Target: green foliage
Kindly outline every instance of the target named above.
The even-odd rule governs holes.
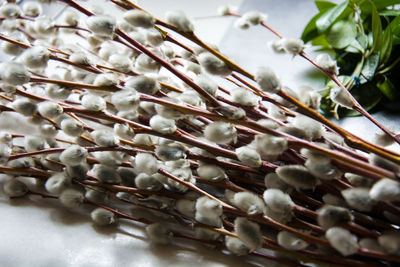
[[[400,101],[399,82],[397,75],[393,75],[394,70],[398,71],[400,52],[400,11],[398,7],[400,0],[348,0],[338,4],[329,1],[315,0],[315,4],[319,12],[312,18],[304,29],[301,38],[305,43],[309,42],[315,46],[319,46],[321,51],[326,51],[335,56],[340,72],[340,78],[345,79],[344,83],[360,103],[367,109],[373,109],[380,101]],[[355,112],[337,107],[329,98],[330,82],[322,92],[322,103],[321,108],[323,113],[343,116],[355,116]]]

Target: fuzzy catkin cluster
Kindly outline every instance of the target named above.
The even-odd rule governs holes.
[[[182,11],[170,11],[165,14],[165,24],[144,9],[125,10],[118,18],[96,10],[88,17],[71,7],[63,14],[62,25],[42,15],[42,5],[37,2],[27,2],[21,7],[7,2],[0,7],[1,25],[8,38],[28,45],[24,47],[6,39],[1,41],[1,49],[10,57],[0,65],[1,112],[22,118],[33,130],[29,133],[2,132],[0,139],[0,172],[8,175],[2,191],[10,198],[39,195],[58,199],[67,208],[78,209],[91,205],[90,219],[99,227],[117,225],[120,220],[135,220],[147,225],[145,230],[150,241],[164,245],[175,241],[175,237],[194,239],[207,245],[224,249],[236,255],[263,253],[262,247],[274,248],[283,253],[306,250],[305,255],[324,253],[318,246],[329,246],[345,258],[358,253],[357,260],[365,260],[360,248],[381,252],[378,256],[365,252],[374,263],[383,263],[384,256],[400,257],[400,248],[398,203],[400,199],[399,165],[384,156],[371,153],[367,156],[345,144],[342,137],[311,114],[319,109],[321,96],[311,87],[288,88],[271,66],[262,66],[257,69],[251,82],[234,78],[239,69],[224,57],[216,46],[198,46],[185,41],[167,42],[174,35],[170,29],[192,39],[195,28],[192,20]],[[306,47],[300,39],[281,38],[270,43],[274,52],[302,56]],[[263,25],[267,22],[265,14],[254,11],[243,14],[234,24],[242,29]],[[330,92],[333,101],[350,109],[356,104],[343,88],[337,87]],[[328,55],[319,55],[315,61],[329,75],[338,75],[336,63]],[[374,139],[379,146],[391,145],[393,140],[378,132]],[[223,7],[218,11],[222,16],[235,15],[233,7]],[[20,171],[36,179],[38,185],[32,188]],[[132,206],[145,210],[145,215],[129,214]],[[328,263],[337,263],[334,258],[325,255]],[[70,40],[71,35],[79,39],[78,45]],[[227,78],[233,83],[222,83],[220,78]],[[363,167],[355,166],[355,162],[364,163]]]

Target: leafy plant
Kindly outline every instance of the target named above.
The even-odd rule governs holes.
[[[399,71],[400,53],[399,47],[400,41],[400,11],[396,5],[400,4],[400,0],[349,0],[336,4],[329,1],[314,0],[319,12],[312,18],[304,29],[301,37],[304,42],[309,42],[314,46],[319,46],[319,50],[330,53],[336,60],[340,70],[339,78],[366,110],[374,108],[379,103],[400,101],[400,93],[398,89],[400,82],[395,73]],[[329,98],[329,92],[333,85],[332,82],[326,82],[326,88],[320,92],[323,95],[321,109],[325,115],[332,114],[337,117],[358,115],[358,113],[338,106]]]

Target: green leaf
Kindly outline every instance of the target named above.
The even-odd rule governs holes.
[[[400,4],[400,0],[373,0],[373,2],[378,10],[380,10],[386,8],[386,7],[398,4]]]
[[[304,29],[302,34],[301,37],[301,38],[305,44],[306,43],[317,37],[318,37],[319,34],[316,25],[316,21],[319,17],[323,15],[323,12],[320,12],[311,19]]]
[[[320,0],[315,0],[315,3],[317,7],[320,12],[323,11],[324,11],[335,6],[336,6],[336,4],[332,2],[328,1]]]
[[[393,38],[393,46],[396,45],[400,44],[400,16],[398,16],[387,26],[392,28],[391,29]]]
[[[398,92],[397,92],[395,87],[391,81],[385,76],[384,75],[384,79],[382,82],[378,82],[376,85],[385,96],[390,100],[395,100],[398,95]]]
[[[379,63],[379,59],[380,57],[378,52],[377,54],[373,54],[368,57],[365,61],[364,65],[361,72],[361,75],[363,75],[365,79],[370,80],[373,78]]]
[[[373,45],[370,52],[371,53],[375,52],[373,51],[378,51],[381,49],[382,39],[382,26],[380,18],[377,10],[375,6],[373,6],[372,11],[372,31],[373,41]]]
[[[325,35],[319,35],[319,36],[313,39],[311,43],[314,46],[320,46],[324,48],[330,48],[330,44],[329,43],[327,40]]]
[[[391,28],[389,25],[384,32],[383,37],[382,45],[380,51],[380,63],[386,63],[389,59],[391,54],[392,48],[393,35],[392,34]]]
[[[353,40],[355,40],[357,33],[356,25],[355,21],[351,18],[350,18],[346,20],[341,20],[332,25],[329,29],[326,34],[326,38],[327,40],[332,46],[333,47],[337,49],[341,49],[346,47],[350,44],[351,44]]]
[[[365,50],[364,49],[360,43],[357,39],[353,39],[351,43],[345,48],[345,51],[351,53],[359,53],[363,54]]]
[[[400,9],[395,9],[397,10],[384,10],[379,12],[379,15],[382,16],[396,16],[400,15]]]
[[[338,5],[335,6],[325,11],[316,21],[316,26],[319,32],[319,33],[323,33],[339,18],[346,9],[349,3],[349,0],[347,0]]]

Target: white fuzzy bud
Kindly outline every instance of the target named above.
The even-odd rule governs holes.
[[[275,212],[279,212],[287,214],[292,212],[292,211],[295,206],[294,202],[291,199],[289,195],[285,193],[278,189],[266,189],[268,190],[264,191],[263,197],[266,204],[267,208]]]
[[[71,54],[70,53],[69,60],[72,62],[76,64],[82,65],[83,66],[87,66],[91,65],[90,59],[88,57],[84,52],[75,52]]]
[[[217,10],[217,13],[222,16],[226,16],[230,15],[230,14],[235,12],[237,9],[237,7],[226,5],[222,6],[219,6]]]
[[[372,199],[376,201],[399,201],[400,199],[400,183],[397,182],[387,178],[384,178],[375,183],[370,190],[369,194]]]
[[[355,102],[343,88],[339,87],[335,87],[330,90],[330,97],[332,100],[333,101],[338,104],[349,109],[352,109],[355,105],[356,104]]]
[[[287,165],[285,166],[281,166],[276,169],[276,172],[280,179],[282,179],[284,182],[297,188],[304,189],[314,189],[317,184],[318,180],[318,179],[309,172],[306,167],[305,167],[301,165]]]
[[[287,148],[288,146],[287,141],[285,138],[281,137],[276,137],[271,135],[265,134],[261,135],[256,135],[255,138],[255,144],[257,152],[261,154],[262,155],[279,155],[284,152]]]
[[[82,106],[88,110],[95,111],[101,111],[106,109],[106,101],[100,96],[92,94],[87,94],[83,96],[81,102]]]
[[[128,72],[132,71],[133,67],[133,63],[131,59],[125,55],[117,54],[113,54],[109,57],[108,61],[112,66],[114,68],[124,73],[128,73]]]
[[[92,83],[96,86],[103,87],[113,87],[117,85],[118,85],[118,77],[115,75],[111,73],[106,73],[102,74],[96,75],[95,79]]]
[[[12,179],[3,184],[3,190],[6,195],[10,197],[21,197],[25,195],[28,191],[28,189],[27,185],[20,181],[15,178],[12,178]]]
[[[39,126],[39,130],[42,135],[43,136],[47,138],[52,138],[56,136],[58,132],[57,128],[53,125],[49,123],[44,123]]]
[[[173,134],[177,129],[176,125],[174,120],[165,118],[159,115],[154,115],[150,120],[149,124],[152,129],[157,132],[164,134]]]
[[[204,90],[210,94],[214,96],[216,95],[216,92],[218,88],[218,84],[212,80],[207,76],[203,74],[199,75],[194,78],[194,82]]]
[[[15,111],[25,116],[31,116],[37,112],[37,104],[31,101],[30,99],[26,98],[17,98],[12,102],[12,106]]]
[[[295,56],[303,52],[303,51],[305,47],[303,42],[301,39],[293,38],[283,38],[282,43],[285,50],[289,53],[293,54],[293,56]]]
[[[120,177],[115,167],[113,166],[108,166],[101,164],[95,164],[91,170],[96,178],[98,178],[101,182],[108,183],[117,183],[120,179]]]
[[[260,167],[262,164],[262,160],[260,154],[255,150],[251,148],[246,146],[242,146],[242,147],[236,149],[235,151],[237,156],[241,163],[246,164],[244,165],[252,167],[256,168]]]
[[[221,235],[218,233],[214,231],[207,229],[199,227],[195,227],[195,234],[196,238],[198,238],[202,240],[213,241],[214,241],[218,240]]]
[[[115,18],[109,16],[101,15],[94,15],[96,16],[91,16],[86,19],[86,23],[89,29],[94,33],[98,35],[108,37],[112,37],[116,28],[116,22]]]
[[[85,162],[83,162],[77,165],[67,165],[65,168],[65,172],[68,177],[73,178],[81,179],[86,179],[87,175],[87,173],[89,170],[89,165]]]
[[[70,184],[70,179],[64,174],[66,173],[55,173],[57,174],[53,174],[50,178],[47,179],[45,184],[45,188],[49,193],[53,194],[58,195],[67,188]]]
[[[374,143],[381,146],[389,146],[393,144],[394,143],[394,139],[389,135],[382,131],[378,131],[380,132],[376,132],[374,136]]]
[[[259,67],[255,75],[255,80],[259,85],[262,90],[271,93],[277,93],[281,89],[281,85],[280,81],[272,69],[268,67]]]
[[[278,40],[274,40],[270,42],[269,43],[270,47],[275,53],[280,54],[286,53],[286,51],[283,45],[282,39],[276,39]]]
[[[263,200],[257,195],[253,193],[249,192],[239,192],[234,194],[233,199],[233,204],[241,210],[247,212],[247,214],[251,215],[262,214],[264,213],[266,208]]]
[[[178,28],[178,30],[186,33],[193,32],[194,30],[194,26],[190,19],[188,18],[184,12],[180,11],[170,11],[166,13],[166,18],[167,22]]]
[[[237,87],[231,91],[231,94],[233,101],[234,102],[241,105],[248,107],[254,107],[258,106],[260,99],[258,96],[247,90],[243,88],[239,87]]]
[[[139,105],[140,99],[140,94],[139,94],[134,90],[123,90],[113,94],[111,97],[111,103],[120,111],[136,110]]]
[[[157,157],[163,161],[171,161],[178,160],[184,158],[185,158],[185,147],[178,143],[173,143],[171,144],[164,144],[159,146],[155,149],[155,153]]]
[[[140,10],[134,9],[136,10],[131,10],[124,12],[123,16],[124,20],[131,24],[132,25],[137,27],[150,28],[154,27],[155,19],[153,16],[146,12]]]
[[[20,7],[18,5],[10,3],[6,3],[0,7],[0,13],[4,18],[9,19],[15,19],[19,17],[21,13]]]
[[[137,188],[150,191],[157,191],[161,190],[163,186],[162,185],[154,176],[149,175],[145,173],[141,173],[137,175],[135,179],[135,183]]]
[[[329,73],[336,75],[338,75],[338,68],[336,62],[327,54],[321,54],[316,57],[316,64],[320,66],[321,68]]]
[[[256,11],[250,11],[243,14],[242,19],[249,22],[249,23],[253,25],[257,25],[263,22],[267,19],[267,15]]]
[[[284,192],[286,192],[289,188],[289,186],[282,180],[279,177],[276,173],[269,173],[265,176],[264,181],[264,183],[267,189],[278,189]]]
[[[371,153],[369,158],[369,162],[374,165],[392,172],[399,173],[400,171],[400,165],[382,157]]]
[[[82,162],[86,161],[86,159],[88,155],[88,153],[86,149],[78,145],[73,145],[63,151],[60,155],[60,159],[64,164],[73,166],[76,165],[80,164]]]
[[[45,38],[49,36],[54,34],[56,30],[55,25],[51,18],[43,16],[39,16],[41,17],[36,18],[32,26],[35,33],[42,35],[42,38]]]
[[[159,46],[163,44],[164,40],[164,38],[162,34],[159,30],[155,29],[151,29],[146,32],[146,38],[149,43],[153,46]]]
[[[220,106],[218,109],[219,112],[226,117],[230,119],[238,120],[242,119],[246,116],[246,112],[241,108],[238,108],[233,106],[229,106],[225,105],[227,106]]]
[[[79,13],[74,10],[65,10],[67,11],[63,12],[63,20],[66,25],[71,26],[77,26],[79,24],[79,20],[80,16]]]
[[[61,193],[59,197],[60,202],[66,207],[73,208],[79,207],[83,202],[84,200],[84,194],[80,191],[75,189],[69,188],[68,188],[61,192]]]
[[[114,128],[114,133],[120,137],[124,139],[130,140],[130,139],[134,138],[135,134],[134,130],[127,124],[115,124],[113,130]]]
[[[155,107],[157,114],[169,119],[175,119],[173,120],[181,119],[185,117],[185,114],[178,110],[174,108],[166,106],[167,105],[156,104]],[[173,103],[176,104],[182,105],[183,104],[182,101],[176,98],[169,98],[167,97],[162,99]]]
[[[92,211],[90,215],[92,220],[96,225],[101,226],[105,226],[113,224],[117,222],[117,219],[114,213],[110,211],[103,208],[96,208],[96,209]]]
[[[21,85],[27,83],[30,79],[30,75],[28,71],[25,67],[25,66],[19,63],[15,62],[4,62],[0,64],[0,77],[3,82],[10,85]]]
[[[138,153],[135,157],[133,164],[135,169],[140,172],[141,172],[145,173],[149,175],[155,174],[157,172],[159,168],[159,164],[156,158],[150,154],[144,153]]]
[[[256,223],[250,221],[246,218],[242,217],[237,217],[234,222],[234,229],[239,238],[250,250],[250,251],[254,251],[262,247],[263,241],[262,235],[260,230],[260,226]]]
[[[61,121],[61,130],[66,134],[74,137],[79,136],[84,132],[84,128],[81,123],[76,120],[72,118],[68,118]]]
[[[172,234],[162,223],[154,223],[147,226],[146,227],[146,231],[147,235],[153,243],[158,244],[165,245],[171,242]]]
[[[370,188],[374,182],[374,180],[363,176],[351,173],[345,173],[344,175],[346,179],[350,182],[350,184],[356,187],[365,187]]]
[[[197,59],[201,66],[209,73],[214,75],[227,76],[231,74],[232,70],[220,59],[214,55],[208,52],[204,52],[199,55]]]
[[[4,41],[1,46],[4,53],[11,55],[17,56],[24,52],[25,49],[18,45],[10,42]],[[24,43],[28,43],[28,42],[25,36],[17,32],[14,32],[10,34],[9,38]]]
[[[280,231],[277,236],[277,241],[280,246],[289,250],[301,250],[305,249],[308,245],[308,243],[303,240],[299,238],[295,235],[287,231]]]
[[[90,135],[93,139],[96,144],[100,146],[111,147],[113,147],[119,144],[119,141],[111,131],[105,130],[95,130],[90,133]]]
[[[222,215],[223,211],[221,203],[218,202],[207,197],[208,196],[204,196],[199,198],[196,200],[195,210],[196,208],[195,219],[199,222],[217,227],[220,227],[222,222],[220,216]]]
[[[384,250],[379,244],[377,240],[370,238],[363,238],[359,240],[359,246],[362,248],[374,251],[381,252],[382,252],[383,254]]]
[[[400,232],[397,230],[392,230],[394,231],[389,231],[384,233],[380,236],[378,238],[378,242],[379,244],[387,253],[395,255],[400,255]]]
[[[3,144],[9,144],[11,143],[13,138],[11,134],[6,132],[0,132],[0,143]]]
[[[228,178],[224,170],[221,168],[215,165],[209,164],[204,164],[197,168],[197,172],[199,176],[200,177],[207,180],[216,181],[220,181],[224,180]]]
[[[257,121],[257,125],[258,124],[266,128],[274,129],[278,129],[279,128],[279,124],[276,122],[272,120],[268,119],[261,119]]]
[[[338,223],[343,222],[347,222],[353,220],[353,217],[348,209],[341,207],[333,206],[329,205],[325,205],[316,211],[318,215],[317,220],[318,224],[324,229],[327,229],[333,226]]]
[[[31,152],[38,151],[45,149],[46,145],[46,141],[44,138],[37,136],[25,136],[24,141],[24,147],[27,152]]]
[[[369,189],[367,188],[350,188],[345,190],[341,191],[342,196],[350,207],[359,211],[371,211],[375,202],[370,198],[369,193]]]
[[[307,135],[310,136],[311,140],[319,139],[322,135],[323,131],[323,128],[321,123],[315,120],[305,116],[298,115],[294,120],[294,125],[299,128],[304,129],[305,132],[306,130]]]
[[[73,92],[68,88],[62,87],[56,84],[48,84],[46,87],[46,93],[50,98],[63,100],[67,98]]]
[[[304,129],[288,124],[287,125],[281,126],[277,129],[281,132],[286,133],[290,135],[294,136],[301,139],[310,140],[310,137]]]
[[[232,142],[236,142],[236,140],[237,134],[236,129],[232,124],[218,121],[207,125],[204,131],[204,136],[207,140],[220,144],[224,144]]]
[[[349,231],[343,228],[339,227],[331,227],[325,234],[325,236],[328,240],[331,245],[344,256],[348,256],[357,253],[357,252],[359,248],[357,241],[357,237],[349,232]]]
[[[144,72],[158,72],[161,67],[161,65],[160,63],[149,56],[143,53],[137,57],[135,62],[135,66],[139,71]],[[161,56],[161,53],[157,50],[153,50],[153,52],[159,56]]]
[[[22,8],[24,15],[32,17],[36,17],[42,14],[42,8],[40,4],[35,2],[28,2],[24,3]]]
[[[251,27],[251,23],[248,21],[242,18],[240,18],[236,20],[234,24],[235,27],[241,30],[246,30],[250,28]]]
[[[195,216],[195,208],[196,202],[191,200],[184,199],[180,199],[176,201],[176,203],[175,207],[178,212],[190,218],[194,218]]]
[[[37,46],[33,46],[24,51],[24,52],[21,56],[21,60],[24,65],[30,68],[45,68],[49,59],[50,55],[50,53],[45,47]]]
[[[308,169],[311,174],[321,179],[326,180],[340,179],[342,175],[342,172],[335,166],[330,162],[316,161],[315,161],[311,159],[307,159],[305,163],[305,167]]]
[[[92,202],[97,203],[106,203],[108,199],[108,197],[107,193],[103,191],[104,190],[100,188],[88,189],[87,187],[85,194],[85,198]]]
[[[54,102],[50,101],[45,101],[38,104],[38,111],[43,117],[50,118],[55,118],[62,114],[63,112],[63,108],[58,104]]]
[[[152,95],[156,94],[160,89],[160,86],[158,82],[155,78],[149,76],[143,75],[139,75],[141,76],[132,77],[126,80],[125,86],[129,89],[133,89],[141,93]]]
[[[229,251],[239,256],[247,255],[249,252],[249,250],[245,244],[239,239],[235,237],[227,236],[225,236],[225,245]]]

